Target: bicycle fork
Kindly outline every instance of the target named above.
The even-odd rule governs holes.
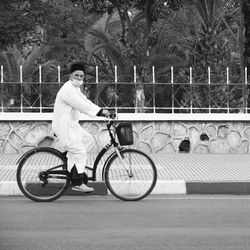
[[[118,148],[116,146],[115,150],[117,154],[121,165],[126,171],[130,179],[131,177],[132,179],[133,175],[131,167],[131,161],[129,165],[129,169],[124,165],[124,161],[122,156]]]

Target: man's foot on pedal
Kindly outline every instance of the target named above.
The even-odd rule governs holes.
[[[79,185],[77,185],[73,187],[72,186],[72,190],[77,191],[84,192],[88,193],[94,191],[94,188],[90,187],[86,186],[88,185],[82,184],[78,186]]]

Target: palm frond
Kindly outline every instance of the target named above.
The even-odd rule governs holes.
[[[34,47],[30,53],[28,55],[24,61],[23,59],[23,74],[25,78],[26,81],[31,81],[32,79],[32,74],[34,71],[36,63],[36,59],[37,60],[40,55],[41,57],[42,51],[42,47],[40,46],[34,46]]]
[[[100,50],[104,50],[105,48],[104,44],[99,44],[97,45],[89,51],[88,50],[88,54],[87,63],[89,63],[93,57],[96,52]]]
[[[136,28],[136,30],[145,30],[145,27],[146,25],[144,12],[140,11],[139,12],[135,12],[131,19],[131,24],[133,28]]]
[[[8,72],[8,81],[19,81],[19,71],[20,71],[19,67],[21,64],[22,60],[22,56],[20,51],[15,45],[11,47],[9,47],[6,51],[2,51],[1,54],[1,56],[6,72]]]
[[[174,54],[170,55],[163,55],[157,54],[159,55],[155,55],[150,58],[150,69],[152,66],[159,67],[163,67],[161,66],[167,67],[165,66],[172,67],[170,66],[176,67],[178,65],[187,65],[187,62],[184,61],[183,58],[179,57]]]
[[[59,62],[55,60],[50,60],[45,63],[41,65],[42,79],[43,82],[54,82],[58,81],[57,75]],[[38,74],[38,70],[37,69],[34,73],[34,74]]]
[[[105,27],[105,31],[109,33],[118,32],[121,30],[121,23],[119,15],[117,12],[118,11],[116,11],[112,13],[107,20]]]
[[[102,30],[91,29],[87,32],[98,39],[100,43],[105,48],[106,52],[107,53],[108,53],[117,64],[117,65],[124,66],[125,62],[124,58],[121,52],[119,47],[116,46],[116,45],[111,39],[108,35],[107,33],[100,31]]]

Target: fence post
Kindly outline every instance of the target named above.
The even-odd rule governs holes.
[[[227,78],[226,76],[227,80],[226,78],[227,84],[227,113],[229,113],[229,104],[230,106],[229,101],[230,98],[229,89],[230,91],[229,86],[229,67],[227,67],[226,69],[227,73],[226,71],[227,75]]]
[[[21,92],[21,114],[23,111],[23,85],[22,82],[23,84],[22,70],[22,65],[20,65],[20,78]]]
[[[154,115],[155,113],[156,108],[155,105],[155,66],[152,66],[152,70],[153,84],[153,105]]]
[[[116,114],[118,109],[117,106],[117,79],[118,81],[117,72],[117,65],[115,65],[115,112]]]
[[[247,90],[243,93],[245,93],[243,101],[244,103],[245,113],[247,113],[248,109],[248,80],[247,76],[248,74],[247,67],[245,67],[245,84],[244,88]]]
[[[211,112],[211,78],[210,65],[208,68],[208,79],[209,91],[208,95],[209,94],[208,96],[209,100],[208,99],[209,107],[209,115]]]
[[[192,81],[192,67],[190,67],[190,86],[191,92],[190,103],[191,113],[193,113],[193,101],[192,103],[193,96]]]
[[[134,84],[135,92],[134,90],[135,96],[134,95],[135,108],[135,113],[137,113],[137,96],[136,81],[136,67],[134,64]]]
[[[60,66],[58,66],[58,82],[59,84],[61,80],[60,77]]]
[[[156,67],[152,66],[152,74],[153,88],[153,109],[154,115],[156,113],[156,109],[155,96],[155,68]]]
[[[42,112],[42,78],[41,65],[39,65],[39,104],[40,108],[39,109],[41,114]]]
[[[174,79],[173,70],[173,66],[171,66],[171,79],[172,93],[172,99],[171,97],[172,101],[172,113],[174,113]]]
[[[96,81],[97,95],[97,105],[99,105],[99,92],[98,79],[99,81],[98,76],[98,66],[96,66]]]
[[[2,94],[1,99],[1,112],[5,111],[2,109],[4,109],[3,106],[3,96],[4,98],[3,89],[3,65],[1,65],[1,90]]]

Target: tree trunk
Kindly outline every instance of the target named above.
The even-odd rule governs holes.
[[[243,55],[244,59],[244,66],[248,68],[248,73],[250,69],[250,0],[242,0],[242,11],[244,15],[244,27],[245,33],[244,42],[245,40],[244,47],[244,51]],[[248,107],[248,100],[246,100],[247,105]],[[248,96],[247,94],[246,92],[246,96]]]
[[[245,40],[244,57],[244,62],[245,66],[250,68],[250,0],[243,0],[242,6],[242,10],[244,15],[244,20],[245,36]]]

